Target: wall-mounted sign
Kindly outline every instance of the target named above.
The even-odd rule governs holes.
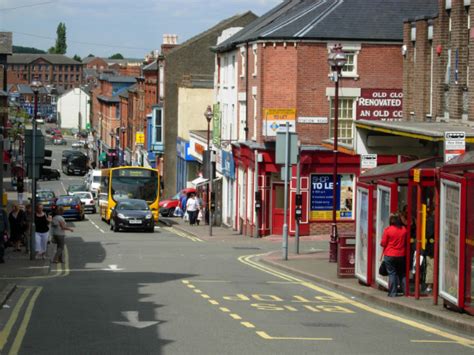
[[[296,109],[265,109],[264,112],[263,126],[263,130],[262,134],[266,136],[276,136],[278,132],[282,132],[285,131],[287,121],[289,124],[290,132],[295,132],[296,114]]]
[[[465,140],[466,136],[465,132],[445,132],[444,149],[444,155],[445,159],[443,160],[446,162],[464,153],[465,151]]]
[[[333,197],[333,175],[311,175],[310,216],[312,221],[325,220],[327,221],[332,219]],[[338,175],[336,198],[336,212],[338,220],[350,220],[353,216],[353,187],[354,181],[352,175]]]
[[[298,117],[297,121],[298,123],[307,124],[327,124],[328,122],[328,117]]]
[[[145,137],[144,132],[136,132],[135,139],[135,143],[138,144],[144,144],[145,142]]]
[[[377,154],[362,154],[360,157],[360,168],[363,170],[367,170],[372,169],[377,167]]]
[[[359,120],[371,120],[394,121],[400,121],[403,117],[403,112],[402,108],[403,102],[403,91],[400,89],[361,89],[360,97],[357,100],[357,105],[356,118]]]

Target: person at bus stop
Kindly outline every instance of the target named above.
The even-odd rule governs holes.
[[[24,181],[22,176],[18,176],[16,185],[18,202],[21,206],[23,203],[24,183]]]
[[[51,217],[47,215],[43,210],[43,205],[39,204],[36,206],[35,217],[35,243],[37,258],[45,259],[46,255],[48,238],[49,236],[49,225],[51,221]]]
[[[398,214],[391,214],[389,221],[389,226],[384,231],[380,245],[383,249],[383,253],[382,253],[387,270],[389,279],[388,294],[389,297],[395,297],[398,295],[403,295],[405,286],[405,268],[406,246],[407,231]]]
[[[5,263],[4,258],[5,247],[5,243],[8,238],[8,219],[6,211],[0,206],[0,263]]]
[[[433,284],[434,256],[434,213],[433,207],[429,207],[427,212],[426,225],[426,244],[424,252],[424,255],[426,259],[426,266],[425,281],[426,287],[425,292],[429,294],[432,290]]]
[[[187,199],[186,206],[186,212],[188,213],[189,217],[189,221],[190,225],[195,225],[196,223],[197,215],[199,211],[199,202],[198,202],[194,193],[191,193],[190,197]]]

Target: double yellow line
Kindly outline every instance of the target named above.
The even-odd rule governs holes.
[[[179,236],[190,240],[194,242],[203,243],[205,242],[201,239],[185,232],[184,232],[172,227],[165,227],[164,229],[169,231],[174,234]]]
[[[449,340],[466,347],[474,349],[474,340],[458,336],[442,330],[384,311],[372,307],[363,303],[349,299],[348,298],[337,293],[315,285],[309,282],[273,269],[255,261],[253,259],[264,256],[266,254],[258,254],[254,255],[242,256],[238,258],[239,261],[246,265],[287,281],[297,283],[303,286],[326,295],[337,299],[343,302],[368,312],[403,324],[411,327]]]

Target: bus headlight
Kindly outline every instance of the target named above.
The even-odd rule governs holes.
[[[152,214],[148,214],[144,217],[147,219],[150,219],[154,216]]]

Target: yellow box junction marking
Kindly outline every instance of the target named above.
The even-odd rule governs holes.
[[[350,304],[358,308],[385,318],[393,320],[409,326],[416,329],[448,339],[466,347],[474,348],[474,340],[462,337],[418,322],[395,315],[386,311],[379,310],[357,301],[351,300],[335,292],[331,291],[295,277],[273,269],[252,260],[253,258],[262,256],[266,254],[257,254],[253,255],[242,256],[238,258],[239,261],[251,267],[288,281],[295,281],[308,288],[318,292],[342,301],[347,304]]]

